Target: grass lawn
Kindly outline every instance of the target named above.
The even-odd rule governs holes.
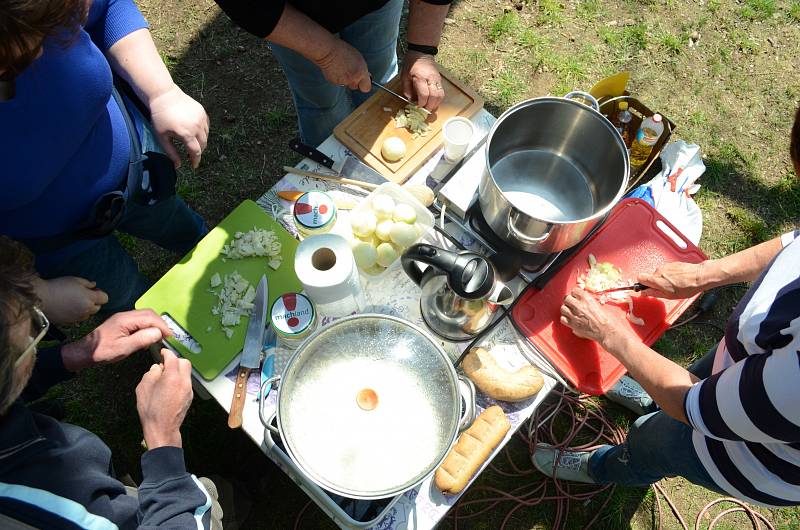
[[[788,132],[800,98],[800,0],[538,0],[457,0],[451,9],[441,46],[440,62],[480,92],[494,115],[521,99],[590,88],[595,80],[623,69],[632,71],[631,92],[678,124],[675,137],[702,145],[707,167],[697,199],[706,221],[701,247],[712,257],[725,255],[774,236],[793,226],[800,215],[800,190],[788,157]],[[244,199],[255,199],[282,176],[281,167],[299,160],[286,144],[296,133],[295,115],[285,79],[265,44],[234,27],[211,0],[139,0],[164,58],[178,84],[205,106],[212,120],[211,136],[199,171],[181,170],[180,194],[213,225]],[[225,415],[217,403],[196,401],[187,418],[183,433],[189,469],[198,475],[235,475],[246,481],[257,504],[244,529],[291,528],[307,497],[240,432],[227,429]],[[114,451],[117,470],[137,476],[141,434],[135,407],[134,389],[149,363],[143,356],[116,365],[95,368],[55,390],[68,405],[68,420],[97,432]],[[656,529],[653,493],[644,489],[618,488],[594,527]],[[680,363],[688,363],[717,342],[720,333],[711,326],[688,326],[667,334],[655,348]],[[677,478],[661,483],[689,522],[701,507],[718,496]],[[156,280],[178,258],[141,241],[121,237],[147,275]],[[507,528],[549,528],[554,515],[554,503],[517,510]],[[599,508],[600,498],[587,505],[571,503],[567,527],[580,529]],[[501,505],[459,527],[497,529],[510,506]],[[800,528],[800,509],[764,511],[778,529]],[[709,321],[721,325],[743,290],[726,290]],[[522,485],[521,481],[488,471],[478,483],[509,490]],[[301,528],[333,528],[333,524],[315,508],[307,510]],[[716,528],[750,528],[746,518],[732,515]],[[527,460],[522,442],[512,442],[511,454],[522,466]],[[604,402],[616,421],[625,426],[633,417]],[[665,513],[663,528],[680,528],[674,518]]]

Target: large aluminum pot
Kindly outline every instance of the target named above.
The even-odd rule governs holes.
[[[564,97],[542,97],[521,102],[504,112],[491,129],[486,146],[486,167],[479,186],[480,207],[488,224],[499,237],[521,250],[539,253],[551,253],[566,249],[580,242],[623,196],[629,177],[629,160],[625,142],[610,122],[599,113],[596,100],[587,94],[575,92]],[[592,102],[593,108],[569,98],[577,94]]]
[[[452,363],[440,344],[422,329],[400,318],[377,314],[366,314],[344,318],[333,323],[305,341],[290,359],[282,375],[266,381],[262,388],[279,381],[276,414],[266,418],[261,404],[260,417],[266,429],[265,438],[272,441],[271,434],[279,434],[289,456],[305,476],[324,489],[349,498],[374,499],[395,496],[417,485],[433,473],[445,457],[459,433],[471,424],[475,416],[475,390],[470,380],[457,375]],[[271,424],[277,414],[277,429]]]

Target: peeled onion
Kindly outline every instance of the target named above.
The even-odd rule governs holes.
[[[383,194],[379,194],[372,199],[371,208],[378,219],[388,219],[392,218],[396,204],[393,198],[388,195]]]
[[[383,267],[387,267],[393,263],[399,256],[399,254],[397,250],[392,244],[384,242],[379,245],[376,250],[377,254],[377,264]]]
[[[391,241],[399,246],[404,248],[413,244],[418,238],[417,229],[412,225],[401,222],[393,223],[390,234]]]
[[[390,219],[386,219],[379,222],[376,227],[375,234],[380,240],[385,241],[390,241],[390,233],[394,224],[396,224]]]
[[[377,224],[377,218],[372,212],[368,211],[355,213],[351,218],[351,228],[354,234],[359,237],[364,238],[371,236],[374,232]]]
[[[406,146],[404,142],[401,138],[394,136],[386,138],[382,144],[381,149],[381,154],[383,158],[389,162],[394,162],[398,161],[404,157],[406,153]]]
[[[353,255],[355,259],[357,266],[362,269],[367,269],[375,265],[377,261],[377,252],[375,247],[371,243],[359,241],[352,248]]]
[[[416,210],[412,206],[408,204],[400,203],[395,206],[393,213],[393,219],[396,221],[405,223],[412,224],[416,221]]]

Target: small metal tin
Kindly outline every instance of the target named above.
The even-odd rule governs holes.
[[[304,236],[309,236],[329,232],[335,223],[337,215],[337,210],[333,199],[326,193],[319,191],[310,191],[305,193],[295,201],[293,211],[293,217],[295,225],[299,232]]]
[[[286,293],[278,298],[273,304],[270,311],[270,317],[272,325],[281,344],[292,349],[297,347],[304,340],[316,330],[317,326],[316,310],[312,301],[304,295],[299,293]]]

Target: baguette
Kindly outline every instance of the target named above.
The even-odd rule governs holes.
[[[498,405],[493,405],[482,412],[468,429],[460,435],[456,443],[435,473],[434,482],[437,488],[445,494],[455,495],[459,493],[464,489],[471,478],[506,435],[511,425],[502,409]]]
[[[545,382],[538,369],[531,365],[526,365],[513,372],[508,371],[499,366],[490,352],[483,348],[473,348],[465,357],[461,366],[465,373],[483,393],[494,399],[509,402],[515,402],[527,399],[539,392]]]

